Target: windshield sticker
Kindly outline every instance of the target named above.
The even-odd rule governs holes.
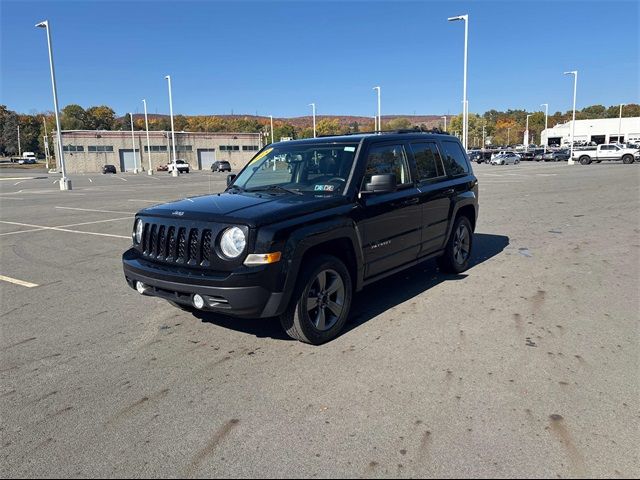
[[[273,149],[274,148],[268,148],[259,154],[251,160],[250,164],[252,164],[258,161],[270,153]]]
[[[330,192],[334,191],[335,186],[333,185],[315,185],[314,190],[315,191],[323,191]]]
[[[345,148],[344,146],[344,151],[351,152],[355,152],[355,149],[357,149],[353,146],[346,146]]]

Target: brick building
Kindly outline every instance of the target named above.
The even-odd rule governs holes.
[[[149,167],[149,159],[153,170],[159,165],[165,165],[172,162],[171,132],[149,131],[150,152],[148,153],[146,131],[135,131],[132,139],[132,131],[113,131],[75,130],[62,132],[62,141],[67,173],[87,173],[100,172],[103,165],[108,164],[115,165],[118,171],[132,171],[136,166],[146,171]],[[237,133],[175,132],[176,150],[176,158],[185,160],[189,163],[192,170],[208,170],[215,160],[226,160],[230,162],[233,170],[238,170],[250,160],[263,145],[261,133]],[[133,144],[135,142],[135,161]]]

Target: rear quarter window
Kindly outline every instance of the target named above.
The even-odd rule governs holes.
[[[461,146],[458,142],[445,140],[440,142],[443,148],[443,157],[442,159],[446,170],[449,175],[455,176],[468,174],[470,171],[469,166]]]

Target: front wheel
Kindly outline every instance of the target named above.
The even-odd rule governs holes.
[[[470,261],[473,242],[473,233],[470,221],[466,216],[459,216],[456,221],[449,239],[446,245],[444,254],[438,258],[438,263],[442,271],[450,273],[460,273],[468,269]]]
[[[581,165],[587,165],[591,164],[592,161],[590,157],[586,155],[579,158],[579,161]]]
[[[623,163],[626,164],[630,164],[634,163],[634,157],[631,155],[625,155],[623,158]]]
[[[290,337],[306,343],[317,345],[325,343],[335,338],[341,331],[348,317],[352,298],[352,282],[349,272],[343,262],[334,256],[326,255],[319,255],[311,260],[301,273],[299,278],[298,287],[294,292],[291,303],[287,309],[280,317],[280,321],[283,328]]]

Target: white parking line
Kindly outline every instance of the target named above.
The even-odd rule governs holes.
[[[9,277],[2,275],[0,275],[0,281],[3,281],[15,284],[29,288],[39,287],[38,286],[40,285],[32,283]]]
[[[121,177],[114,177],[117,178],[120,180],[127,182],[127,180]]]
[[[131,240],[131,236],[126,236],[111,234],[94,232],[90,232],[74,230],[68,229],[63,227],[73,226],[86,225],[87,223],[64,226],[56,227],[52,227],[37,225],[20,223],[18,222],[0,221],[0,223],[12,225],[15,225],[33,228],[35,229],[31,231],[46,230],[62,231],[65,232],[83,234],[99,236],[103,236],[115,238],[119,238]],[[101,223],[101,220],[96,222],[90,222],[93,223]],[[14,234],[19,232],[8,232]]]
[[[15,186],[16,186],[24,182],[24,180],[20,181],[19,181],[13,184]]]
[[[59,209],[70,210],[85,211],[90,212],[111,213],[122,214],[135,215],[135,212],[112,211],[111,210],[89,209],[74,207],[55,206],[54,208]]]

